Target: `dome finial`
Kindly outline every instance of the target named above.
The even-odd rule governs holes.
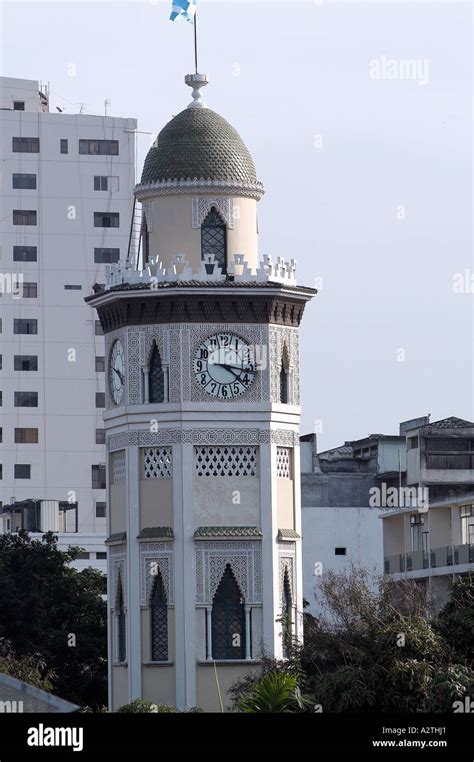
[[[193,100],[189,103],[187,108],[207,108],[207,105],[204,103],[200,89],[208,84],[208,75],[195,73],[196,74],[189,74],[185,76],[185,83],[189,86],[193,88],[192,95]]]

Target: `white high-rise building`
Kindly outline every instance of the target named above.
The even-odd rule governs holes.
[[[49,112],[48,92],[41,92],[37,81],[0,77],[1,160],[0,359],[0,531],[15,531],[20,525],[32,532],[51,529],[59,533],[60,544],[77,544],[87,549],[82,564],[91,563],[105,569],[105,446],[103,422],[105,361],[103,333],[93,309],[83,302],[93,283],[105,281],[104,266],[128,255],[135,175],[136,119]]]

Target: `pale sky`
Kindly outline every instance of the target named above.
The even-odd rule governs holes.
[[[396,433],[401,420],[431,413],[431,421],[451,415],[474,419],[473,306],[474,296],[472,158],[472,10],[471,3],[239,2],[200,0],[198,13],[199,69],[211,77],[204,100],[237,128],[251,152],[267,192],[259,206],[260,253],[297,259],[299,284],[313,286],[322,277],[322,291],[307,308],[302,326],[302,434],[323,428],[317,439],[321,450],[370,433]],[[109,115],[138,118],[138,128],[154,134],[189,102],[189,92],[182,77],[193,70],[192,25],[168,22],[171,2],[23,2],[0,2],[2,75],[50,81],[53,103],[75,114],[83,101],[87,113],[103,113],[104,99],[110,99]],[[453,293],[453,276],[467,270],[464,293]],[[139,171],[152,135],[140,136]],[[404,69],[404,61],[415,61],[415,68]]]

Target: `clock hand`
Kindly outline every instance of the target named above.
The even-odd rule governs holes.
[[[115,368],[113,368],[114,372],[118,375],[122,383],[124,383],[124,377],[122,373]]]

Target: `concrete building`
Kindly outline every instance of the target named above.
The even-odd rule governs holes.
[[[0,297],[0,403],[2,407],[0,441],[0,531],[14,531],[20,518],[15,506],[29,500],[44,501],[50,506],[41,513],[40,531],[60,531],[60,545],[69,545],[69,533],[79,533],[90,548],[92,564],[96,562],[96,542],[85,538],[105,537],[105,433],[102,418],[105,388],[105,356],[103,332],[93,310],[83,300],[94,282],[105,282],[104,266],[127,256],[133,197],[136,120],[130,119],[50,112],[48,94],[35,80],[0,78],[1,223]],[[59,506],[78,504],[78,524],[64,524],[65,513]]]
[[[301,490],[303,545],[303,593],[308,605],[306,611],[314,615],[322,612],[317,594],[317,581],[326,570],[341,572],[353,566],[366,568],[375,575],[383,573],[383,551],[382,526],[379,520],[380,506],[371,504],[371,490],[377,489],[383,480],[390,484],[404,482],[406,467],[405,437],[375,434],[362,439],[345,442],[342,446],[318,453],[315,434],[301,436]]]
[[[447,598],[451,581],[457,576],[474,571],[474,423],[457,418],[451,417],[430,424],[428,419],[413,422],[413,425],[405,428],[407,455],[407,489],[412,490],[412,502],[385,512],[382,516],[384,545],[385,571],[397,578],[411,578],[429,586],[435,605],[442,605]]]
[[[148,154],[135,195],[143,203],[145,271],[113,266],[105,284],[86,300],[97,309],[106,337],[107,383],[105,421],[108,453],[109,639],[110,706],[114,708],[138,697],[183,708],[197,705],[207,711],[219,711],[221,694],[224,706],[229,704],[228,688],[241,676],[256,667],[262,651],[283,658],[290,637],[302,638],[302,598],[299,438],[299,326],[305,305],[316,291],[296,285],[294,262],[259,260],[256,211],[263,188],[256,175],[253,160],[235,128],[204,104],[200,92],[208,78],[198,74],[185,77],[193,89],[193,102],[165,125]]]

